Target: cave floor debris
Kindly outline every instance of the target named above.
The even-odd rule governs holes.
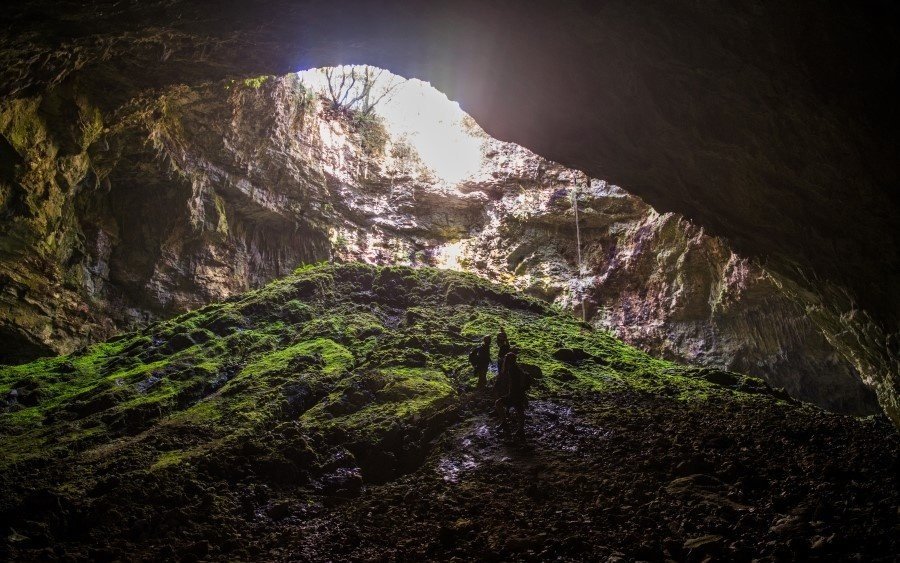
[[[463,394],[460,420],[436,439],[424,462],[403,475],[379,484],[363,483],[357,468],[345,467],[338,449],[333,472],[304,485],[235,483],[219,489],[219,501],[242,507],[225,518],[200,502],[163,510],[134,525],[122,527],[126,519],[106,519],[90,543],[62,544],[35,550],[26,536],[7,537],[8,556],[110,560],[126,557],[228,560],[604,560],[892,560],[900,549],[898,509],[900,502],[900,439],[884,417],[857,419],[783,402],[732,400],[716,397],[693,403],[642,391],[626,390],[601,393],[548,394],[529,405],[525,440],[509,436],[490,413],[490,401]],[[166,496],[165,481],[147,495]]]
[[[574,559],[703,560],[708,557],[748,561],[754,558],[890,560],[898,554],[900,487],[897,435],[879,444],[870,425],[887,425],[886,421],[862,421],[811,411],[714,401],[697,408],[643,393],[625,392],[591,397],[569,396],[531,402],[524,443],[505,435],[496,420],[480,411],[468,417],[442,439],[422,468],[386,484],[367,486],[353,499],[326,507],[313,517],[281,527],[265,555],[280,559],[448,559],[525,560]]]

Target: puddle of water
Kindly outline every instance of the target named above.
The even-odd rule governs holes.
[[[482,417],[457,438],[457,446],[452,453],[441,458],[438,463],[436,469],[446,483],[458,483],[464,474],[473,471],[486,462],[495,461],[497,456],[495,451],[498,447],[499,439],[495,435],[490,423]]]
[[[458,483],[469,472],[488,464],[517,463],[528,463],[533,457],[535,450],[556,451],[586,455],[596,455],[597,442],[611,437],[611,431],[587,424],[579,419],[571,407],[544,401],[533,401],[527,411],[526,435],[527,443],[510,443],[507,436],[497,431],[497,423],[484,416],[477,417],[456,439],[457,447],[439,460],[436,470],[447,483]]]
[[[475,429],[475,434],[478,438],[485,439],[491,437],[493,433],[490,427],[486,424],[481,424]]]
[[[345,491],[359,490],[362,485],[362,476],[360,468],[356,467],[340,467],[331,472],[324,475],[312,483],[313,489],[326,492]]]
[[[446,483],[458,483],[462,474],[476,469],[480,464],[469,454],[465,454],[458,459],[450,458],[444,458],[439,461],[437,469]]]

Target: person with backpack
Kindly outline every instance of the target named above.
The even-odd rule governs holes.
[[[512,349],[507,335],[503,327],[501,327],[497,335],[496,339],[499,351],[498,352],[498,361],[497,359],[498,375],[502,371],[503,361],[507,353]]]
[[[490,346],[491,344],[491,337],[487,334],[483,339],[481,344],[470,351],[469,357],[469,361],[473,368],[477,381],[476,388],[484,388],[487,383],[487,372],[491,362]]]
[[[503,367],[498,376],[495,383],[495,391],[498,397],[495,405],[502,424],[506,427],[509,420],[509,409],[512,408],[515,412],[516,434],[520,436],[524,435],[525,409],[527,402],[527,392],[531,385],[531,378],[519,365],[517,361],[517,351],[513,349],[503,358]]]

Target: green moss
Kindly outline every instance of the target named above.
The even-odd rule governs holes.
[[[229,229],[225,203],[223,199],[218,195],[214,193],[213,198],[217,218],[216,225],[216,229],[219,234],[226,236],[229,234]]]
[[[418,421],[453,405],[457,394],[449,379],[440,371],[427,368],[391,368],[357,377],[349,377],[339,389],[333,392],[303,416],[303,421],[314,427],[326,430],[335,429],[351,434],[355,439],[375,443],[379,437],[398,424]]]
[[[121,455],[113,444],[124,436],[134,436],[146,468],[156,471],[178,467],[185,458],[257,438],[284,423],[297,424],[307,431],[351,435],[353,443],[374,445],[397,435],[401,427],[419,424],[458,408],[462,391],[475,384],[466,353],[486,334],[494,335],[502,325],[520,351],[520,361],[541,373],[531,393],[617,390],[624,387],[663,391],[681,401],[701,401],[720,393],[737,393],[706,380],[698,370],[656,359],[510,288],[493,285],[471,275],[431,269],[318,264],[300,267],[290,276],[222,303],[210,305],[70,356],[46,359],[20,366],[0,368],[0,393],[7,397],[14,388],[21,400],[0,414],[0,467],[37,457],[67,457],[94,447],[99,457]]]
[[[20,155],[25,155],[32,147],[45,141],[48,136],[46,124],[39,116],[40,97],[39,98],[25,99],[14,100],[5,105],[0,112],[0,132]]]
[[[214,423],[218,421],[222,418],[222,411],[220,406],[216,400],[206,400],[196,404],[183,411],[181,411],[172,416],[170,420],[175,422],[206,423]]]
[[[86,149],[98,139],[103,134],[104,128],[103,118],[99,109],[94,107],[90,107],[85,104],[79,106],[79,121],[81,137],[80,142],[81,149]]]
[[[161,454],[150,469],[155,470],[163,469],[175,465],[180,464],[183,460],[185,456],[183,451],[169,451]]]
[[[250,88],[258,89],[269,80],[275,78],[271,75],[262,75],[257,77],[249,78],[243,80],[243,85]]]
[[[242,371],[240,377],[257,377],[273,373],[283,373],[287,371],[290,363],[298,358],[311,358],[320,357],[324,363],[322,367],[322,373],[329,375],[346,368],[352,364],[353,358],[347,349],[331,340],[326,338],[317,338],[312,340],[302,342],[281,350],[270,353],[247,365]]]
[[[366,154],[372,156],[379,156],[384,154],[387,143],[390,137],[383,119],[379,116],[375,114],[366,114],[355,112],[352,117],[351,123],[359,136],[360,141],[360,145]]]

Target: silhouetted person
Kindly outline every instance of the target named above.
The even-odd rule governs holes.
[[[482,388],[486,386],[487,381],[486,376],[491,360],[490,348],[491,336],[484,336],[481,345],[472,349],[469,355],[469,360],[473,367],[475,376],[477,377],[477,387]]]
[[[527,402],[527,391],[530,386],[530,377],[522,370],[517,361],[517,352],[513,350],[506,354],[503,360],[503,368],[498,375],[495,385],[495,391],[498,397],[495,404],[502,423],[505,427],[508,422],[510,408],[514,409],[516,416],[516,433],[520,435],[524,434],[525,409]]]
[[[498,348],[499,348],[497,366],[498,364],[498,375],[502,370],[503,360],[507,354],[512,350],[506,333],[503,327],[501,327],[496,337]]]

